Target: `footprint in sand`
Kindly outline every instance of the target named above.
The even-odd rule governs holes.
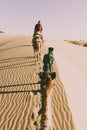
[[[34,110],[34,111],[31,116],[31,117],[33,121],[33,125],[37,127],[38,128],[40,128],[40,122],[41,118],[38,113],[39,109],[40,109],[39,106],[39,104]]]

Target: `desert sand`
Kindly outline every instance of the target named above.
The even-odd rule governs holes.
[[[44,70],[42,70],[43,66],[43,62],[42,64],[43,56],[46,52],[47,54],[47,46],[45,43],[42,47],[42,56],[36,64],[33,52],[32,43],[31,44],[32,37],[28,36],[20,35],[14,35],[0,34],[0,130],[39,130],[42,128],[41,124],[42,116],[43,113],[42,108],[44,104],[42,106],[42,98],[43,96],[41,92],[41,88],[40,79],[38,74]],[[53,130],[76,130],[72,112],[69,106],[69,103],[67,99],[67,95],[63,84],[60,77],[59,70],[56,60],[55,59],[54,66],[54,70],[56,71],[57,75],[56,79],[53,80],[53,87],[51,95],[51,98],[48,98],[48,115],[48,119]],[[50,128],[45,128],[48,129]]]
[[[87,106],[86,102],[87,96],[87,62],[86,58],[87,54],[87,41],[81,41],[83,40],[78,41],[70,40],[65,40],[59,39],[61,40],[56,40],[52,39],[52,40],[46,42],[46,43],[49,47],[48,43],[51,43],[52,47],[53,45],[55,49],[55,57],[57,62],[58,70],[60,77],[61,80],[64,86],[66,93],[69,104],[69,107],[73,114],[73,118],[75,123],[76,130],[80,130],[87,129],[87,120],[86,122],[87,114]]]

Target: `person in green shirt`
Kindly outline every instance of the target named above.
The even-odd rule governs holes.
[[[48,49],[48,53],[44,55],[43,60],[43,64],[44,62],[43,68],[44,72],[49,71],[52,73],[53,71],[53,67],[54,57],[53,53],[54,49],[53,47],[49,47]]]

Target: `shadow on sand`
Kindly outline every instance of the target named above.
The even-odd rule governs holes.
[[[34,56],[31,56],[27,57],[17,57],[5,59],[0,60],[0,72],[2,70],[15,68],[20,67],[24,67],[36,65],[36,62]]]
[[[26,47],[31,46],[33,45],[23,45],[19,46],[11,47],[0,50],[0,52],[6,51],[9,50],[18,48],[22,47]]]

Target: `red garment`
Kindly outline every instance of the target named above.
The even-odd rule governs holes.
[[[34,32],[40,31],[41,32],[42,32],[42,28],[43,30],[41,23],[40,25],[39,23],[35,25],[35,29]]]

